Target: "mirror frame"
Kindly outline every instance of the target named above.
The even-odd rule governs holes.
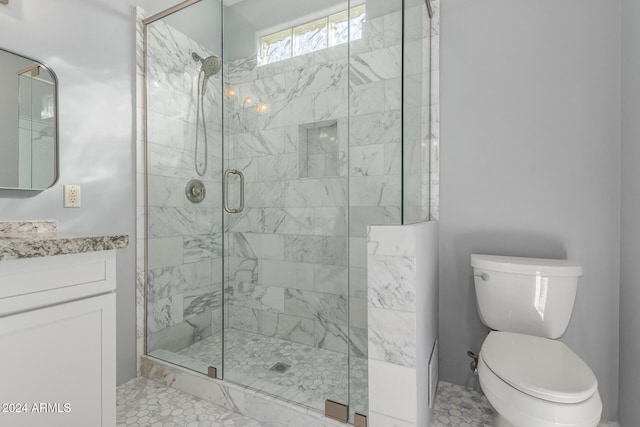
[[[54,168],[54,178],[50,185],[44,188],[36,188],[38,189],[19,187],[4,187],[0,186],[0,191],[11,190],[40,192],[52,187],[57,183],[60,174],[59,161],[59,149],[60,145],[59,130],[59,83],[57,75],[48,65],[43,62],[5,48],[0,45],[0,50],[21,57],[38,64],[49,73],[54,83],[54,100],[55,118],[54,116],[55,129],[54,136],[55,140],[54,155],[55,156],[53,168]]]

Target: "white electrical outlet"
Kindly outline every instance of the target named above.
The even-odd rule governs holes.
[[[79,208],[81,205],[81,191],[79,185],[64,185],[64,208]]]

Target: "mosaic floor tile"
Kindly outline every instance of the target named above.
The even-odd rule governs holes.
[[[117,427],[183,427],[259,427],[264,426],[258,422],[179,391],[145,378],[136,378],[118,387],[117,392]],[[481,392],[467,389],[465,387],[444,382],[439,382],[432,427],[495,427],[495,413]],[[601,422],[598,427],[621,427],[615,422]]]
[[[300,404],[323,411],[326,399],[348,403],[348,359],[346,354],[244,331],[234,330],[226,330],[225,335],[225,365],[224,379]],[[176,353],[160,350],[149,353],[152,356],[205,374],[209,365],[218,367],[221,359],[221,335],[214,335],[206,338]],[[361,412],[366,412],[367,392],[367,360],[353,357],[351,371],[352,379],[352,407]],[[290,366],[285,372],[270,369],[279,362]]]
[[[136,378],[122,385],[117,388],[117,427],[256,427],[260,427],[260,423],[250,418],[242,416],[210,403],[145,378]]]

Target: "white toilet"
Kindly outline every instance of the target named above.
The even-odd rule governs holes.
[[[601,417],[602,404],[597,388],[597,380],[591,369],[565,344],[556,340],[564,334],[572,312],[579,278],[582,274],[582,266],[569,261],[471,254],[479,315],[482,322],[492,330],[483,343],[478,362],[478,372],[481,387],[487,398],[499,415],[500,426],[533,427],[569,426],[574,427],[596,427]]]

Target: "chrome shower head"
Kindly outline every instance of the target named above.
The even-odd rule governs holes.
[[[192,58],[196,61],[201,62],[201,72],[203,72],[206,78],[207,78],[216,74],[221,70],[222,64],[221,60],[217,56],[213,55],[203,59],[200,55],[195,52],[192,52]]]

